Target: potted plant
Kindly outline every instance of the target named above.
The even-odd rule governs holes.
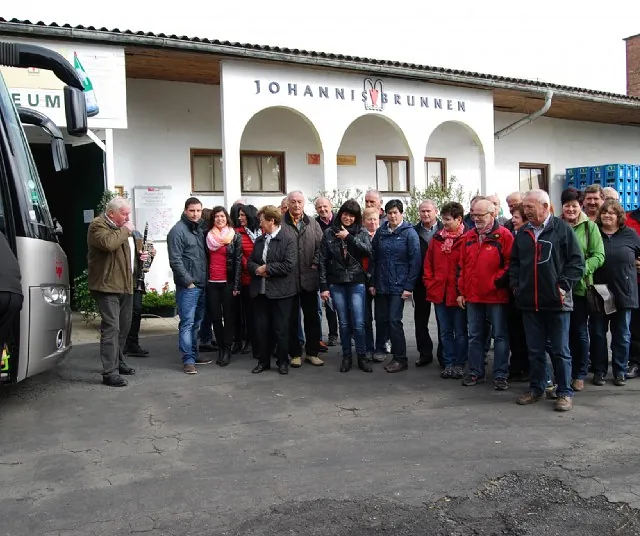
[[[169,283],[166,281],[159,293],[156,288],[148,287],[142,299],[142,314],[166,318],[172,318],[177,315],[176,292],[169,290]]]

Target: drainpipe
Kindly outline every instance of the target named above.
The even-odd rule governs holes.
[[[550,90],[546,92],[545,102],[543,107],[537,111],[519,120],[495,133],[495,139],[497,140],[508,135],[521,127],[534,121],[539,117],[545,114],[551,107],[553,95],[553,91]]]

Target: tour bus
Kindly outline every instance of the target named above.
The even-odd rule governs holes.
[[[19,259],[24,299],[17,336],[10,346],[4,348],[0,376],[0,383],[15,383],[54,367],[71,350],[70,278],[67,258],[58,242],[59,227],[52,218],[22,124],[37,125],[51,136],[53,160],[57,171],[68,166],[62,133],[49,118],[34,110],[16,107],[0,73],[0,228]],[[19,68],[37,68],[51,71],[66,85],[63,89],[67,133],[72,136],[81,137],[87,134],[87,113],[83,82],[73,66],[61,55],[49,49],[29,44],[0,42],[0,65]]]

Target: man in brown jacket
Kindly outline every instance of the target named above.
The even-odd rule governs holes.
[[[118,197],[109,202],[103,214],[95,218],[90,224],[88,230],[88,287],[97,303],[101,317],[100,355],[103,368],[103,384],[114,387],[126,387],[127,381],[120,375],[131,375],[136,372],[124,362],[122,353],[131,322],[133,286],[133,268],[129,240],[134,228],[130,218],[131,210],[128,200]],[[145,260],[146,254],[141,254],[141,260]]]

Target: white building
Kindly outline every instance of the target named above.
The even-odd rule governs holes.
[[[94,87],[101,113],[90,119],[91,147],[70,147],[71,166],[78,162],[64,186],[76,192],[66,224],[59,215],[75,259],[74,274],[83,270],[87,211],[95,206],[103,188],[125,190],[133,199],[137,225],[149,221],[159,254],[148,279],[155,286],[171,279],[164,241],[167,229],[179,218],[185,198],[195,194],[207,206],[230,205],[238,198],[255,205],[278,204],[286,192],[300,188],[310,199],[322,191],[378,188],[386,199],[407,197],[411,188],[422,189],[431,180],[447,180],[454,175],[469,193],[497,193],[503,198],[512,191],[540,187],[547,189],[556,203],[563,188],[565,168],[616,163],[640,164],[640,98],[473,73],[309,52],[159,35],[0,21],[0,39],[27,39],[63,52],[71,58],[76,50]],[[31,79],[7,83],[23,105],[40,108],[63,126],[64,116],[54,100],[61,88],[48,86],[34,75]],[[54,216],[62,212],[46,180],[45,187]],[[41,140],[36,133],[28,134],[35,145]],[[522,118],[522,128],[506,129]]]

